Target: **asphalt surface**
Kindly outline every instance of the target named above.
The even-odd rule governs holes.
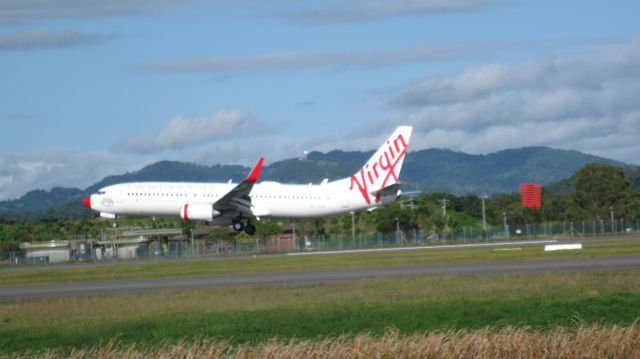
[[[516,273],[607,270],[640,269],[640,256],[616,256],[614,257],[570,258],[500,262],[420,265],[407,266],[349,269],[337,269],[291,272],[278,272],[243,274],[231,274],[196,276],[186,276],[165,278],[120,280],[5,286],[0,286],[0,300],[9,300],[33,298],[44,298],[61,296],[96,295],[129,292],[140,292],[185,289],[199,289],[219,287],[256,285],[275,286],[314,284],[358,281],[397,276],[426,275],[463,275],[500,273],[509,274]]]

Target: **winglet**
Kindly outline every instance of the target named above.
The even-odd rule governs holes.
[[[258,180],[262,166],[264,161],[264,157],[260,157],[258,161],[251,171],[247,177],[246,176],[245,182],[255,183]]]

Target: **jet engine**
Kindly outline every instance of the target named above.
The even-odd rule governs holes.
[[[214,217],[221,215],[220,212],[212,208],[212,205],[206,204],[186,204],[182,206],[180,213],[180,217],[185,220],[211,221],[212,221]]]

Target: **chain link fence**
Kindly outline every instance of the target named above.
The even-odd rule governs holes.
[[[166,229],[160,230],[136,228],[127,228],[111,231],[104,231],[99,238],[75,237],[60,241],[40,242],[22,245],[22,251],[7,253],[0,257],[0,265],[38,265],[57,262],[83,262],[149,260],[159,260],[173,258],[195,258],[237,256],[317,251],[333,251],[414,246],[444,245],[535,239],[552,239],[607,236],[640,233],[640,218],[633,221],[618,220],[612,221],[601,220],[514,225],[489,226],[485,229],[472,227],[435,231],[415,229],[407,230],[398,230],[386,233],[368,233],[340,234],[329,236],[302,236],[291,233],[263,238],[255,237],[245,240],[219,239],[215,240],[196,238],[183,234],[182,229]]]

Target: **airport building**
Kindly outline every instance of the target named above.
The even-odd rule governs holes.
[[[112,259],[127,259],[140,257],[181,255],[183,244],[187,239],[181,228],[161,229],[126,228],[121,229],[115,228],[102,231],[99,238],[80,240],[55,240],[51,241],[20,244],[20,248],[24,253],[24,257],[15,257],[15,263],[55,263],[73,261]]]
[[[33,263],[64,262],[69,261],[70,257],[70,241],[59,241],[53,240],[53,241],[30,243],[24,243],[20,244],[20,248],[25,252],[25,256],[22,260],[16,259],[18,261],[29,262]]]

